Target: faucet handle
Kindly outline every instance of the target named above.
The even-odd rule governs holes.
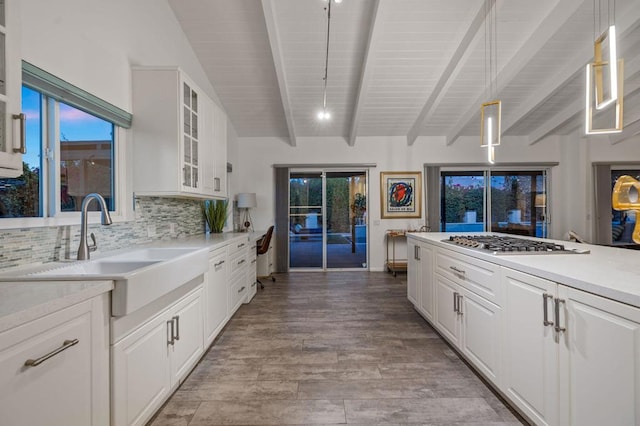
[[[92,239],[93,244],[88,246],[89,251],[92,252],[97,250],[97,244],[96,239],[94,233],[91,233],[90,235],[91,241]]]

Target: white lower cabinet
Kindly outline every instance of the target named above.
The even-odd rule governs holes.
[[[502,309],[496,305],[477,295],[465,289],[461,289],[458,307],[461,323],[462,336],[460,340],[460,349],[470,362],[494,383],[499,384],[501,379],[501,347],[500,330]]]
[[[420,256],[420,243],[419,243],[412,239],[408,239],[407,243],[408,263],[407,268],[407,295],[408,299],[415,307],[419,307],[419,297],[418,293],[422,278]]]
[[[0,333],[0,424],[15,426],[48,425],[54,426],[85,425],[109,425],[109,405],[108,302],[109,295],[105,294]]]
[[[435,304],[434,300],[435,296],[433,269],[434,259],[434,249],[427,244],[419,242],[410,238],[407,243],[408,245],[408,274],[407,278],[408,298],[414,305],[418,312],[429,321],[434,322]]]
[[[197,288],[150,319],[112,346],[112,419],[114,425],[142,425],[151,417],[173,390],[187,374],[203,352],[202,287]]]
[[[255,242],[249,249],[247,253],[248,264],[246,270],[247,295],[246,296],[245,303],[249,303],[253,298],[257,292],[257,254]]]
[[[227,304],[228,284],[227,251],[226,247],[222,247],[211,252],[209,258],[209,269],[205,277],[204,298],[204,339],[205,347],[209,346],[224,326],[228,318],[228,308]]]
[[[439,247],[409,237],[408,299],[465,358],[506,396],[508,400],[534,424],[558,426],[640,425],[640,309],[569,287],[561,284]],[[435,311],[432,320],[428,317],[425,303],[432,295]],[[428,271],[429,258],[433,263],[433,271]],[[431,249],[433,254],[424,256]]]
[[[565,320],[561,317],[561,326],[567,329],[560,336],[559,352],[560,394],[560,418],[558,424],[579,426],[602,425],[640,425],[640,309],[564,286],[559,284],[558,297],[564,307]]]
[[[460,297],[459,286],[447,279],[437,274],[435,276],[435,290],[436,312],[435,321],[434,325],[438,330],[445,337],[456,347],[460,347],[461,327],[460,316],[457,309]]]
[[[436,273],[435,278],[436,305],[435,326],[461,353],[488,378],[497,383],[500,378],[500,332],[501,308],[448,279]]]
[[[504,325],[505,369],[504,392],[523,412],[538,425],[640,425],[640,309],[626,305],[503,267],[503,281],[507,300]]]
[[[539,425],[558,425],[558,347],[553,326],[544,324],[544,306],[547,305],[547,321],[553,322],[554,305],[552,300],[557,294],[557,284],[546,280],[506,268],[502,268],[502,277],[504,296],[503,346],[504,350],[503,363],[503,391],[507,396],[526,416]],[[551,296],[543,300],[543,295]]]

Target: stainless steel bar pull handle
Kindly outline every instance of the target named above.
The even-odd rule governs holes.
[[[453,311],[455,312],[459,312],[458,303],[458,294],[459,293],[455,292],[453,294]]]
[[[565,300],[556,298],[555,301],[555,331],[559,333],[562,332],[566,331],[566,327],[560,327],[560,304],[566,303],[565,302]]]
[[[548,304],[547,299],[553,299],[553,296],[547,293],[543,293],[542,295],[543,299],[543,325],[546,326],[553,326],[554,322],[548,320]]]
[[[173,345],[175,344],[175,324],[173,320],[173,319],[167,321],[167,331],[171,333],[169,333],[170,337],[167,342],[168,344]]]
[[[12,117],[15,120],[20,120],[20,148],[13,148],[13,152],[16,153],[26,154],[26,116],[23,112],[18,114],[13,114]]]
[[[420,260],[420,247],[418,246],[414,246],[414,259],[416,260]]]
[[[37,366],[41,364],[52,357],[79,343],[78,338],[70,340],[64,340],[63,345],[52,351],[36,359],[29,359],[25,361],[24,365],[29,367],[33,367]]]
[[[179,320],[179,316],[177,315],[172,318],[172,320],[175,320],[176,327],[176,331],[175,340],[180,340],[180,333]]]
[[[240,265],[245,262],[245,259],[240,260],[238,263],[237,261],[237,265]]]
[[[245,288],[245,286],[241,287],[238,291],[238,293],[241,293]]]
[[[458,268],[454,266],[450,266],[450,269],[459,274],[464,275],[466,273],[465,271]]]
[[[214,264],[214,268],[218,268],[220,266],[225,263],[225,260],[221,260],[221,261]]]

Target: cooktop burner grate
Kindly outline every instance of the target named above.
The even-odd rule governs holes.
[[[523,238],[508,237],[491,235],[465,235],[461,236],[452,236],[443,241],[449,243],[465,247],[489,251],[495,254],[547,254],[578,253],[582,254],[589,253],[589,250],[585,250],[567,249],[564,245],[542,240],[534,240]]]

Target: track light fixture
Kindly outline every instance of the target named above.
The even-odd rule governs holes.
[[[327,93],[328,71],[329,50],[330,42],[330,32],[331,10],[331,4],[334,2],[338,4],[342,2],[342,0],[326,0],[328,4],[326,8],[327,14],[327,33],[326,44],[325,63],[324,76],[323,80],[324,84],[323,93],[323,105],[322,110],[318,112],[317,116],[318,120],[323,121],[327,121],[331,119],[331,115],[327,108]]]

